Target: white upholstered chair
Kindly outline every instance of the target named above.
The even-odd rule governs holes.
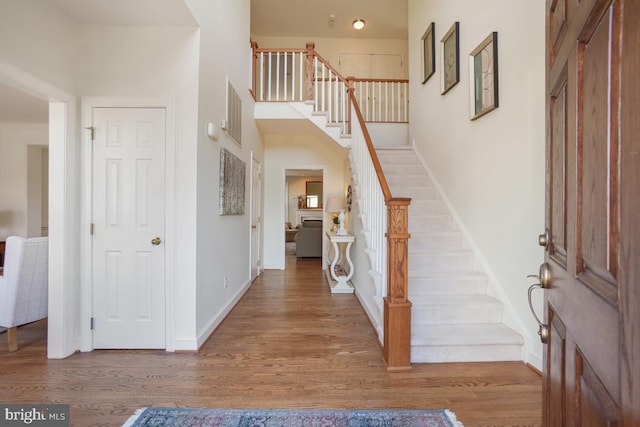
[[[15,236],[9,236],[6,241],[3,276],[0,276],[0,327],[7,328],[9,351],[17,351],[17,327],[32,322],[45,318],[48,314],[48,237],[26,238]]]

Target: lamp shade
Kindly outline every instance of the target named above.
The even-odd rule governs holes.
[[[342,210],[345,210],[345,202],[344,198],[340,197],[332,197],[328,198],[327,203],[325,207],[325,211],[328,212],[338,212]]]

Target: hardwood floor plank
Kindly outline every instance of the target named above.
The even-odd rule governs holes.
[[[126,351],[98,351],[76,354],[64,360],[46,360],[46,320],[21,327],[18,334],[19,350],[10,354],[6,349],[6,334],[0,334],[0,403],[67,403],[71,405],[71,426],[120,426],[137,408],[145,406],[245,408],[426,409],[450,408],[466,426],[541,426],[541,378],[523,363],[418,364],[409,372],[387,372],[376,335],[355,296],[330,294],[318,260],[299,260],[287,256],[287,269],[283,271],[267,271],[256,280],[248,292],[198,353],[170,353],[152,350]]]

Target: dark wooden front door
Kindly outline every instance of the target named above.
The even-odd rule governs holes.
[[[640,275],[640,231],[640,70],[640,0],[547,0],[547,201],[546,222],[549,234],[546,259],[551,271],[551,283],[545,294],[545,316],[549,334],[544,356],[544,398],[543,419],[547,426],[640,426]]]

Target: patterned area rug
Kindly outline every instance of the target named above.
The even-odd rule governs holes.
[[[462,427],[462,423],[458,421],[453,413],[447,410],[260,410],[214,409],[163,408],[140,408],[122,427],[170,426],[181,427],[208,427],[212,426],[231,427],[367,427]]]

